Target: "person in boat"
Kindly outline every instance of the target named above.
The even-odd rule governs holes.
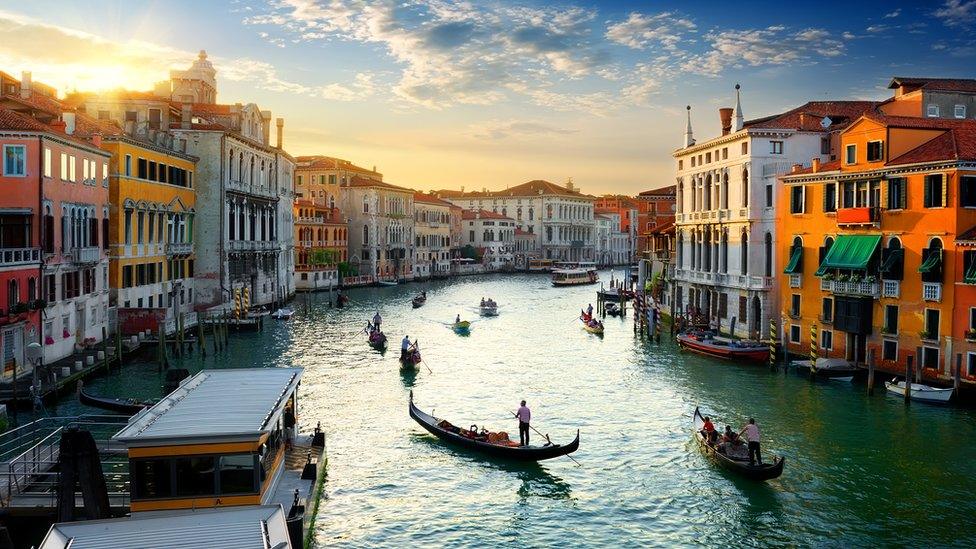
[[[520,446],[529,446],[529,434],[531,415],[531,411],[527,406],[525,400],[522,400],[517,412],[516,415],[519,421]]]
[[[382,322],[382,318],[378,310],[377,311],[372,320],[373,324],[377,330],[379,329]]]
[[[592,304],[588,304],[587,311],[587,317],[592,317],[593,308]]]
[[[484,297],[481,298],[480,307],[486,307],[487,305],[487,303]]]
[[[411,343],[408,335],[405,335],[401,343],[401,358],[400,356],[401,361],[406,361],[410,356],[410,351]]]
[[[285,409],[283,416],[283,422],[285,430],[285,446],[286,450],[292,449],[294,443],[296,419],[292,408],[290,406]]]
[[[718,433],[710,419],[707,415],[704,419],[704,422],[702,430],[703,436],[705,436],[706,440],[710,445],[714,445],[718,437]]]
[[[731,430],[731,426],[726,425],[724,433],[722,438],[722,442],[726,443],[737,444],[741,444],[738,434]]]
[[[455,322],[455,324],[459,324],[461,321],[459,313],[456,317]]]
[[[745,435],[745,438],[748,444],[748,448],[750,465],[762,465],[760,446],[760,432],[754,418],[749,418],[748,423],[739,431],[739,436]]]

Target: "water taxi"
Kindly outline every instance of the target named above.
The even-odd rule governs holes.
[[[574,269],[565,269],[552,271],[552,286],[565,286],[589,284],[595,284],[598,280],[598,275],[595,268],[578,268]]]

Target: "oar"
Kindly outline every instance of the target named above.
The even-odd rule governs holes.
[[[427,368],[429,373],[432,375],[433,372],[427,363],[422,357],[421,359],[421,363]]]
[[[540,432],[540,431],[530,424],[530,428],[534,431],[540,436],[544,437],[551,446],[552,442],[548,435]],[[568,454],[564,455],[573,461],[577,464],[577,465],[581,467],[581,464],[571,456]],[[518,414],[514,412],[509,411],[514,417],[518,418]]]

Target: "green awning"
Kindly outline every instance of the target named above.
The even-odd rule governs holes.
[[[801,247],[796,247],[792,249],[792,250],[788,264],[784,270],[784,274],[793,274],[798,273],[801,265],[802,249]]]
[[[881,235],[839,235],[833,243],[815,274],[821,276],[826,273],[828,269],[863,270],[867,269],[868,264],[881,241]]]
[[[941,250],[935,252],[929,253],[927,257],[918,268],[918,273],[928,273],[934,271],[940,266],[942,257]]]
[[[964,275],[964,283],[969,284],[976,284],[976,261],[972,261],[971,265],[966,271]]]
[[[882,273],[889,273],[893,271],[895,266],[901,261],[904,255],[904,250],[899,248],[900,249],[890,250],[881,266],[880,271]]]

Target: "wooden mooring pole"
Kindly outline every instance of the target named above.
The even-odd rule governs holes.
[[[910,400],[912,377],[912,368],[914,356],[909,355],[906,361],[905,380],[905,384],[904,401],[906,405],[910,404]]]
[[[201,313],[197,313],[197,318],[198,346],[200,350],[200,355],[202,359],[206,357],[206,343],[205,339],[203,321]]]
[[[875,372],[875,366],[876,354],[875,349],[871,348],[868,353],[868,377],[867,381],[868,389],[868,395],[871,396],[874,394]]]

